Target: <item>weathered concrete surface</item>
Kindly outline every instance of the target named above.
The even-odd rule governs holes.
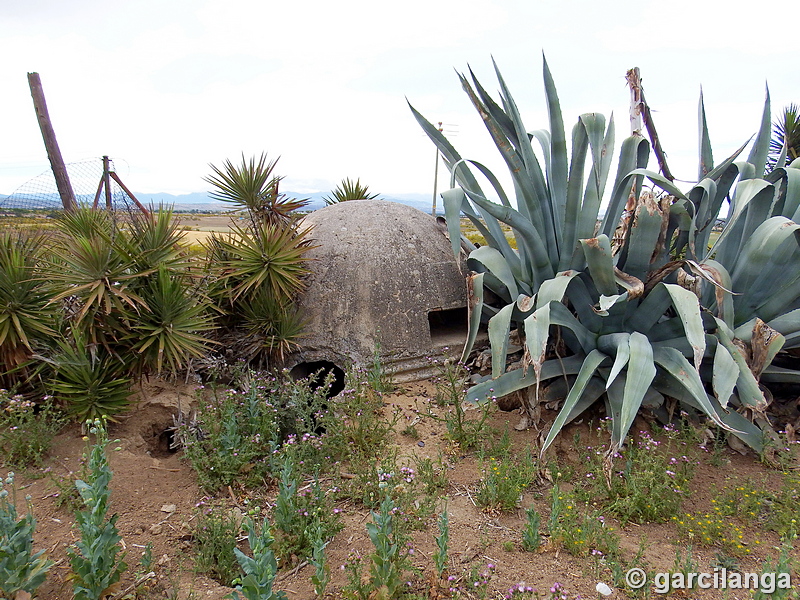
[[[464,276],[459,270],[443,227],[433,217],[406,205],[380,200],[360,200],[340,203],[316,211],[304,218],[304,224],[314,226],[310,236],[317,247],[308,253],[312,273],[308,281],[308,288],[300,301],[300,308],[307,321],[306,334],[302,341],[302,350],[289,358],[289,367],[305,362],[326,360],[342,368],[349,364],[366,365],[372,362],[377,342],[385,362],[395,364],[398,371],[403,371],[432,355],[440,352],[432,341],[428,315],[430,311],[455,309],[466,306],[466,288]],[[465,335],[467,326],[465,319],[461,329]]]

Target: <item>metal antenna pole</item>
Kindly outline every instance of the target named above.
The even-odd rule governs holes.
[[[436,151],[435,162],[434,185],[433,193],[432,206],[432,216],[436,218],[437,198],[438,178],[439,152],[438,147],[434,150]],[[439,121],[438,126],[439,133],[443,131],[443,123]]]

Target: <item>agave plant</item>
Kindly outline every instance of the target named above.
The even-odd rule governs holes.
[[[764,169],[769,132],[769,102],[748,161],[735,162],[745,146],[714,168],[701,97],[701,154],[699,183],[686,195],[659,174],[645,170],[650,150],[646,139],[636,134],[623,141],[607,208],[599,220],[613,153],[614,126],[597,113],[582,114],[573,128],[569,153],[557,91],[545,60],[544,79],[550,129],[529,132],[498,69],[500,104],[490,97],[475,77],[460,76],[461,83],[507,163],[516,194],[515,208],[496,176],[479,162],[463,160],[441,132],[412,107],[412,113],[443,155],[451,174],[451,189],[442,194],[449,233],[456,256],[464,243],[469,252],[469,333],[463,359],[470,353],[481,321],[487,319],[492,353],[492,378],[469,389],[467,398],[478,401],[527,389],[522,427],[538,422],[540,387],[551,379],[564,386],[566,399],[543,445],[543,453],[566,423],[602,397],[613,423],[607,470],[643,404],[667,419],[666,398],[676,398],[689,412],[700,412],[756,449],[762,449],[762,432],[742,412],[764,424],[766,401],[757,377],[775,370],[768,366],[785,339],[778,331],[794,332],[798,290],[793,268],[778,300],[764,299],[770,289],[752,290],[753,278],[766,285],[783,259],[799,265],[793,223],[778,215],[795,210],[799,200],[795,169],[782,169],[768,181],[752,179]],[[506,371],[509,333],[516,332],[526,348],[522,369]],[[488,243],[477,249],[460,236],[460,213],[467,215]],[[732,206],[724,230],[712,246],[711,232],[729,198]],[[761,354],[756,370],[740,340],[754,340],[754,324],[761,333],[750,354]],[[670,194],[659,197],[641,189],[645,177]],[[489,200],[471,169],[485,178],[498,201]],[[702,303],[687,280],[706,281]],[[507,242],[500,223],[510,226],[518,249]],[[485,301],[484,288],[498,301]],[[629,201],[635,208],[622,219]]]
[[[326,205],[331,205],[346,201],[368,199],[374,199],[378,197],[378,194],[369,194],[369,189],[367,185],[362,185],[359,178],[353,181],[346,177],[332,192],[331,196],[327,196],[323,198]]]

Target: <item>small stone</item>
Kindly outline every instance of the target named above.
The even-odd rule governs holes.
[[[425,442],[423,441],[418,441],[417,444],[419,447],[423,447],[425,446]]]
[[[157,563],[159,566],[163,566],[169,564],[171,560],[169,556],[165,554],[158,559]]]
[[[149,533],[156,535],[160,534],[163,530],[163,525],[159,523],[158,523],[151,525],[149,529]]]
[[[171,513],[175,512],[177,508],[175,504],[166,504],[161,507],[161,512]]]
[[[606,584],[602,582],[598,582],[596,586],[596,591],[604,596],[608,596],[612,594],[612,589]]]

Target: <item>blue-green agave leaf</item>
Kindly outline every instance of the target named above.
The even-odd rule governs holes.
[[[598,350],[592,350],[585,358],[578,374],[575,382],[571,389],[550,429],[541,449],[540,455],[543,455],[565,424],[570,413],[581,397],[589,382],[595,375],[597,368],[609,358]]]

